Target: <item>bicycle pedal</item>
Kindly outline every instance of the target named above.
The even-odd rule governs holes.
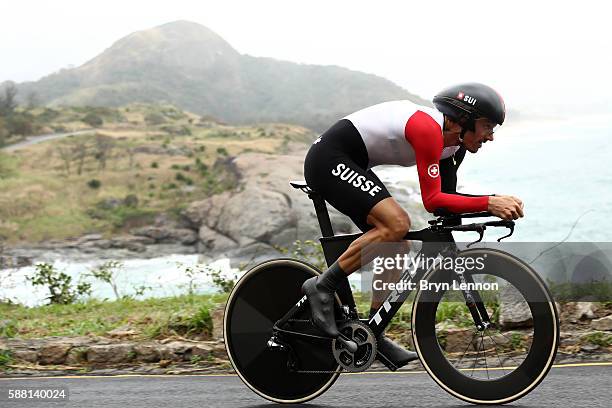
[[[376,358],[391,371],[397,371],[398,367],[390,360],[383,354],[379,351],[378,350]]]

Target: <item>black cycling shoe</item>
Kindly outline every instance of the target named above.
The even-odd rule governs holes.
[[[334,309],[334,293],[322,288],[317,285],[317,277],[312,277],[304,282],[302,286],[302,293],[307,296],[311,309],[313,324],[328,336],[335,338],[339,336],[339,332],[336,325]]]
[[[378,351],[384,355],[394,365],[396,369],[401,367],[405,365],[409,362],[418,359],[417,353],[407,350],[402,347],[387,337],[383,334],[377,338],[377,347]]]

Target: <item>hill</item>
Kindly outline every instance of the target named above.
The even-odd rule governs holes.
[[[240,54],[221,37],[202,25],[186,21],[177,21],[134,33],[119,40],[101,54],[79,67],[62,70],[36,81],[19,84],[19,95],[24,96],[34,93],[40,102],[52,106],[97,106],[116,107],[135,102],[166,102],[200,115],[210,115],[228,123],[237,124],[260,122],[276,122],[293,123],[322,131],[339,117],[371,104],[394,99],[408,99],[421,103],[429,104],[386,79],[336,66],[306,65],[266,58],[259,58]]]

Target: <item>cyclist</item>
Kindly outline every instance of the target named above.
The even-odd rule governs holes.
[[[516,219],[523,216],[523,203],[517,197],[500,195],[474,196],[456,193],[456,172],[467,151],[475,154],[485,142],[493,140],[496,127],[503,124],[505,117],[505,105],[500,95],[488,86],[477,83],[467,83],[446,88],[432,99],[436,109],[417,105],[407,100],[393,101],[371,106],[346,116],[317,138],[305,157],[304,173],[307,183],[335,208],[349,217],[364,233],[321,275],[307,280],[301,287],[311,306],[313,323],[331,338],[339,335],[333,312],[333,294],[341,280],[362,266],[361,248],[373,243],[401,241],[410,228],[410,218],[388,191],[371,169],[379,165],[417,166],[423,204],[430,213],[441,208],[455,213],[487,211],[503,219]],[[378,349],[399,367],[417,358],[416,353],[405,350],[383,334],[377,340]],[[373,297],[370,313],[370,319],[383,301]]]

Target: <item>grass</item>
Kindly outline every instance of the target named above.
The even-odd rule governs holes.
[[[102,301],[94,300],[68,305],[49,305],[34,307],[27,307],[20,305],[0,303],[0,316],[9,323],[4,325],[11,328],[0,334],[8,337],[35,338],[53,336],[105,335],[108,331],[127,325],[138,333],[137,338],[146,339],[158,338],[177,334],[185,336],[208,334],[212,332],[211,311],[225,303],[227,295],[215,294],[211,295],[187,295],[163,298],[154,298],[143,300],[125,299],[114,301]]]
[[[549,280],[547,283],[550,290],[555,300],[559,302],[578,301],[588,299],[588,301],[603,302],[609,302],[612,297],[612,282],[603,281],[601,282],[592,282],[582,283],[568,282],[558,283]]]
[[[8,350],[0,350],[0,367],[4,367],[11,364],[13,360],[11,352]]]
[[[599,331],[587,334],[582,337],[582,340],[592,344],[598,345],[602,347],[608,347],[612,346],[612,334]]]

